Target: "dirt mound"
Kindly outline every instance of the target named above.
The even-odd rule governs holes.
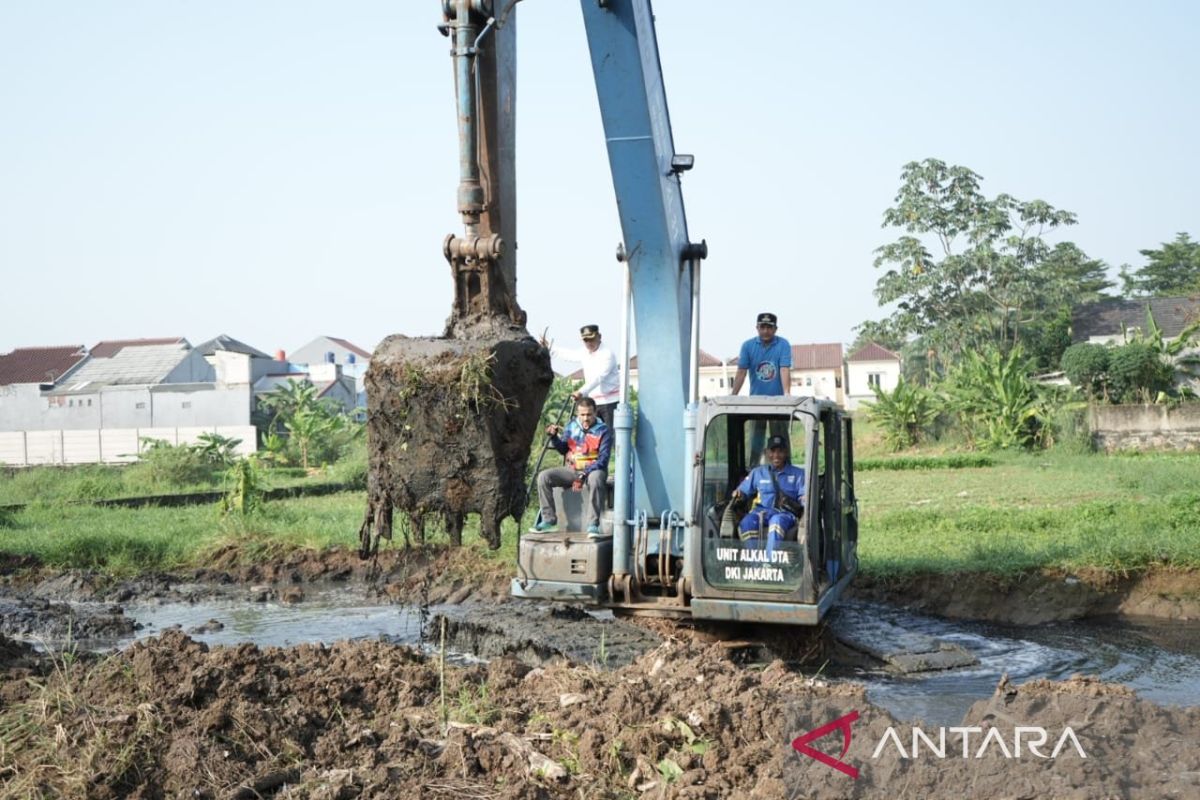
[[[919,575],[883,580],[860,574],[852,587],[850,596],[883,602],[920,612],[952,618],[984,620],[1025,625],[1116,614],[1124,614],[1189,619],[1200,618],[1200,570],[1158,568],[1122,576],[1106,572],[1087,570],[1071,573],[1051,570],[1008,576],[958,573]]]
[[[560,665],[534,669],[504,657],[484,667],[446,668],[443,693],[437,662],[404,647],[371,642],[261,650],[251,645],[210,649],[173,630],[101,661],[54,670],[42,683],[27,683],[0,714],[0,724],[15,734],[6,740],[8,771],[0,771],[0,794],[61,794],[74,797],[156,796],[333,798],[364,797],[652,797],[656,798],[1194,796],[1200,771],[1200,711],[1162,708],[1091,680],[1013,688],[1002,682],[994,697],[971,708],[965,724],[1002,730],[1011,741],[1013,725],[1043,725],[1055,736],[1071,725],[1087,758],[1068,748],[1056,758],[1005,758],[994,743],[981,758],[901,756],[891,744],[871,754],[890,726],[909,750],[912,730],[868,703],[860,686],[822,684],[789,671],[777,662],[757,672],[731,664],[721,646],[668,642],[626,667],[612,672]],[[793,738],[857,711],[845,760],[860,772],[857,779],[792,749]],[[811,743],[837,759],[840,735]],[[36,723],[13,729],[15,717]]]

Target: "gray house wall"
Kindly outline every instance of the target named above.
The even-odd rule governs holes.
[[[209,384],[162,384],[151,389],[150,395],[153,427],[185,427],[200,424],[207,426],[234,426],[250,424],[251,398],[251,388],[249,384],[225,386]]]
[[[38,429],[45,411],[46,402],[42,397],[39,384],[8,384],[0,387],[0,430],[21,430]]]

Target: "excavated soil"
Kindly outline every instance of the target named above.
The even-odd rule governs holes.
[[[485,798],[1200,797],[1200,708],[1159,707],[1123,687],[1081,678],[1013,686],[1003,679],[992,697],[973,705],[957,729],[920,728],[932,744],[914,753],[914,726],[869,703],[861,686],[809,678],[823,657],[820,638],[775,637],[765,652],[815,665],[798,671],[779,660],[746,666],[725,631],[658,621],[610,624],[603,647],[584,630],[574,664],[558,658],[573,626],[589,624],[578,611],[506,602],[510,567],[463,549],[387,549],[368,562],[346,552],[300,552],[271,564],[245,565],[235,548],[217,554],[203,571],[115,580],[90,572],[51,573],[26,563],[0,580],[2,630],[22,635],[22,627],[105,631],[129,599],[187,600],[252,591],[284,600],[310,583],[362,582],[383,602],[473,604],[476,624],[458,628],[452,613],[446,625],[451,648],[464,636],[487,640],[489,664],[467,667],[439,664],[438,658],[404,645],[365,641],[286,648],[209,647],[174,629],[113,655],[39,654],[0,633],[0,797]],[[1057,602],[1076,615],[1115,607],[1189,613],[1196,586],[1195,572],[1155,572],[1136,579],[1046,575],[1009,585],[958,581],[954,603],[947,584],[931,579],[898,586],[861,580],[856,593],[892,601],[908,599],[927,611],[979,612],[1011,603],[1010,612],[1029,620]],[[1017,727],[1045,729],[1041,755],[1050,755],[1068,726],[1079,746],[1065,745],[1053,759],[1014,747]],[[792,743],[821,728],[807,755]]]
[[[288,648],[208,647],[172,630],[108,658],[29,666],[27,656],[0,642],[8,677],[0,691],[5,735],[0,738],[0,792],[3,796],[280,798],[429,797],[479,798],[1090,797],[1195,797],[1200,789],[1200,710],[1160,708],[1119,687],[1086,680],[998,687],[993,697],[972,707],[963,724],[978,727],[965,759],[952,743],[944,758],[909,752],[913,729],[868,703],[861,688],[809,679],[774,663],[759,671],[732,664],[721,646],[669,640],[628,666],[612,671],[565,665],[531,668],[507,656],[478,667],[439,669],[438,661],[402,646],[370,642]],[[1041,726],[1049,732],[1045,756],[1069,725],[1087,758],[1068,745],[1056,758],[1008,757],[1016,725]],[[790,742],[809,731],[856,713],[844,755],[841,734],[815,739],[810,745],[858,771],[857,779],[793,749]],[[994,727],[1009,747],[992,744],[977,758],[977,746]],[[898,731],[904,755],[892,744],[879,748],[889,726]]]
[[[922,613],[960,619],[984,620],[1024,625],[1118,614],[1178,619],[1200,619],[1200,570],[1157,569],[1120,577],[1096,571],[1070,573],[1047,571],[1004,577],[986,574],[921,575],[883,581],[860,575],[852,588],[852,597],[881,601]]]

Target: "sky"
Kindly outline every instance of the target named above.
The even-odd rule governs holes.
[[[369,349],[389,334],[439,336],[450,311],[453,287],[441,240],[462,230],[455,208],[458,170],[452,67],[437,0],[306,2],[302,0],[0,0],[0,349],[180,335],[197,344],[222,332],[269,352],[298,348],[320,334],[342,337]],[[898,234],[880,227],[906,162],[933,157],[982,174],[984,192],[1041,200],[1078,214],[1079,225],[1053,234],[1117,268],[1184,231],[1200,238],[1199,4],[1191,2],[896,2],[735,4],[705,0],[657,0],[657,34],[677,152],[697,158],[682,184],[691,238],[710,245],[703,273],[701,348],[728,359],[753,332],[756,313],[773,310],[791,343],[853,342],[855,324],[886,315],[874,300],[874,250]],[[580,9],[574,0],[524,0],[518,7],[518,301],[528,314],[530,331],[575,344],[580,324],[598,323],[614,346],[619,336],[621,276],[614,254],[620,231]]]

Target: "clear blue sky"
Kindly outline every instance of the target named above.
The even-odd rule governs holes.
[[[452,69],[437,0],[327,2],[228,0],[0,0],[0,349],[131,337],[186,336],[194,343],[223,332],[269,351],[300,346],[318,333],[344,337],[369,348],[390,333],[437,335],[450,311],[452,281],[440,251],[443,235],[461,230],[455,211],[457,161]],[[1116,268],[1185,230],[1200,238],[1200,159],[1197,155],[1200,3],[1004,2],[731,3],[658,0],[654,7],[677,150],[697,157],[683,184],[692,237],[708,239],[701,346],[720,357],[734,355],[760,310],[774,310],[792,343],[853,340],[852,326],[878,316],[872,251],[893,236],[879,226],[905,162],[933,156],[983,174],[985,192],[1041,199],[1078,214],[1080,224],[1060,235]],[[530,329],[574,342],[578,325],[596,321],[616,340],[621,282],[613,253],[620,235],[579,8],[573,0],[526,0],[518,6],[519,301],[529,314]]]

